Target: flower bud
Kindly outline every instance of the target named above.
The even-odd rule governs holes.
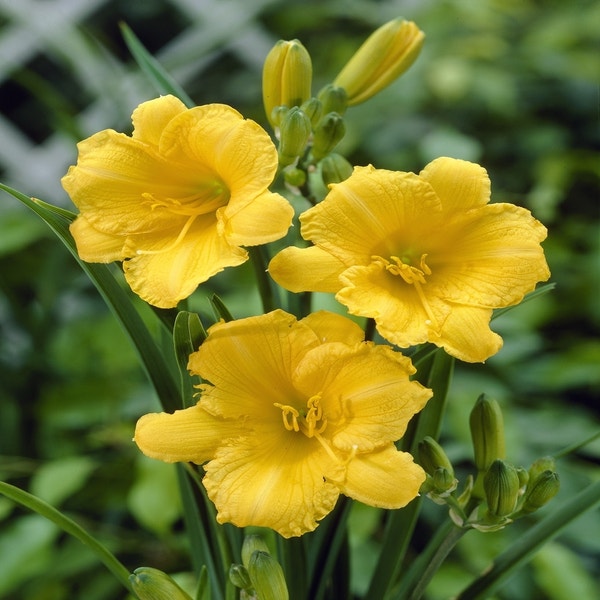
[[[548,456],[537,459],[533,462],[529,469],[529,479],[530,485],[543,473],[546,471],[555,471],[556,466],[555,461],[553,457]]]
[[[324,116],[314,132],[313,140],[312,155],[315,160],[320,160],[332,151],[345,134],[345,124],[342,117],[338,114],[333,112]]]
[[[272,126],[277,126],[273,119],[273,109],[279,106],[285,106],[290,107],[299,106],[311,97],[312,67],[310,55],[303,45],[297,40],[287,41],[279,40],[266,57],[263,69],[263,101],[266,115]]]
[[[453,478],[454,474],[453,467],[446,454],[438,442],[430,436],[426,436],[418,445],[418,462],[428,474],[433,475],[440,468],[445,469]]]
[[[334,183],[339,183],[349,178],[353,171],[353,167],[349,161],[339,154],[333,153],[324,157],[321,162],[321,173],[324,184],[327,185]]]
[[[515,467],[501,460],[495,460],[490,466],[486,473],[483,483],[487,502],[489,515],[495,517],[504,517],[514,512],[519,495],[519,479],[517,471]]]
[[[306,182],[306,173],[304,170],[297,168],[291,168],[283,171],[284,180],[287,185],[295,189],[302,187]]]
[[[314,97],[312,97],[302,104],[300,108],[307,115],[310,120],[313,127],[316,127],[323,113],[323,106],[320,100]]]
[[[280,142],[278,150],[280,165],[285,166],[292,164],[298,157],[304,153],[309,138],[311,134],[311,124],[309,119],[301,109],[294,107],[288,111],[281,121],[280,128]]]
[[[326,114],[331,112],[335,112],[342,116],[345,112],[348,104],[348,98],[346,90],[343,88],[332,84],[328,84],[322,88],[318,94],[318,99],[322,105],[322,114]]]
[[[129,577],[132,588],[136,595],[141,600],[191,600],[190,596],[180,588],[174,580],[162,571],[149,567],[140,567],[133,572]]]
[[[344,88],[348,94],[348,106],[355,105],[365,101],[386,87],[410,67],[417,57],[421,49],[425,37],[423,32],[412,22],[396,19],[385,24],[372,33],[344,67],[334,81],[334,85]]]
[[[289,596],[287,587],[282,569],[278,562],[267,552],[257,550],[252,553],[249,560],[248,570],[252,583],[257,595],[260,600],[288,600]]]
[[[251,555],[256,551],[261,551],[269,554],[268,546],[261,536],[252,534],[245,536],[242,546],[241,555],[243,565],[248,569]]]
[[[229,578],[233,585],[239,588],[246,590],[252,589],[252,583],[248,572],[244,565],[238,564],[231,564],[229,571]]]
[[[560,486],[559,478],[557,473],[550,470],[546,470],[537,476],[527,488],[525,494],[521,510],[525,514],[533,512],[542,507],[558,493]]]
[[[505,447],[503,421],[501,410],[498,403],[482,394],[478,399],[470,415],[470,427],[474,450],[474,461],[479,472],[485,472],[494,460],[505,458]]]

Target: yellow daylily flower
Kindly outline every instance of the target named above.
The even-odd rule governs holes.
[[[344,317],[323,310],[300,320],[278,309],[264,315],[214,325],[199,350],[191,355],[188,369],[210,383],[200,384],[201,398],[195,406],[172,413],[145,414],[137,423],[134,441],[147,456],[169,462],[188,461],[205,465],[204,486],[218,510],[217,520],[241,526],[268,526],[288,538],[316,529],[319,521],[332,510],[340,493],[371,505],[386,508],[400,508],[415,498],[426,475],[409,454],[397,450],[393,442],[401,438],[411,417],[422,409],[432,392],[408,378],[415,371],[409,359],[389,347],[362,341],[363,333],[358,325]]]
[[[89,262],[122,261],[126,278],[133,291],[150,304],[165,308],[172,307],[192,293],[198,285],[225,268],[243,263],[249,257],[242,247],[266,243],[283,237],[291,223],[293,208],[283,197],[267,190],[275,176],[278,164],[277,151],[267,133],[257,123],[245,119],[234,109],[226,105],[214,104],[187,109],[184,104],[173,96],[164,96],[138,105],[132,116],[134,129],[131,137],[113,130],[104,130],[79,143],[78,161],[61,181],[80,213],[70,228],[80,257]]]
[[[269,266],[272,277],[285,288],[294,292],[307,291],[333,292],[352,314],[374,318],[378,330],[383,337],[402,348],[429,341],[444,348],[451,355],[468,362],[484,361],[500,349],[503,340],[488,327],[493,309],[516,304],[541,281],[548,279],[549,272],[540,243],[546,236],[546,229],[527,210],[508,203],[489,204],[490,182],[486,170],[474,163],[445,157],[432,161],[419,175],[358,166],[347,180],[331,186],[326,199],[300,216],[302,237],[315,245],[307,248],[286,248],[274,257]]]

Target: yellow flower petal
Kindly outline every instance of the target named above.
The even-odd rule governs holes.
[[[81,259],[87,262],[109,263],[115,261],[122,260],[123,256],[123,249],[124,241],[123,237],[104,233],[94,228],[84,216],[80,215],[71,224],[69,228],[72,235],[76,243],[78,253]]]
[[[268,270],[271,276],[279,285],[293,292],[311,291],[324,292],[336,292],[340,287],[339,276],[346,267],[341,261],[331,254],[316,246],[305,248],[288,247],[278,253],[269,263]]]
[[[546,238],[547,229],[524,208],[502,203],[489,205],[468,213],[455,226],[459,234],[454,235],[453,251],[438,259],[440,264],[430,263],[435,275],[436,293],[452,302],[492,308],[503,307],[520,302],[524,295],[534,289],[537,282],[547,280],[550,275],[540,243]]]
[[[238,205],[230,204],[223,209],[219,209],[218,215],[223,234],[231,244],[243,246],[253,246],[270,242],[281,238],[287,231],[291,225],[294,212],[293,208],[287,200],[278,194],[272,193],[267,191],[254,198],[251,203],[244,205],[240,210],[236,209]]]
[[[298,536],[315,529],[319,521],[333,509],[339,494],[337,486],[325,481],[324,475],[332,472],[337,474],[338,470],[332,460],[316,440],[281,429],[280,431],[262,430],[236,441],[235,445],[222,445],[215,458],[206,465],[207,474],[203,481],[209,496],[218,509],[217,521],[222,522],[231,522],[239,527],[259,526],[272,528],[285,537]]]
[[[159,157],[146,144],[109,129],[96,134],[78,144],[79,158],[76,166],[71,166],[66,176],[62,180],[62,184],[74,203],[94,227],[107,233],[125,235],[149,232],[184,224],[185,216],[160,209],[152,209],[152,200],[148,197],[144,200],[148,193],[173,198],[184,198],[193,195],[205,175],[199,176],[194,172],[183,173]]]
[[[211,215],[198,219],[183,238],[177,244],[173,244],[180,232],[176,230],[169,236],[164,231],[159,235],[130,237],[125,247],[125,255],[133,257],[123,263],[126,278],[132,290],[150,304],[163,308],[175,307],[179,301],[187,297],[203,282],[226,267],[239,265],[247,260],[247,254],[245,250],[227,243],[226,239],[218,235],[217,228]]]
[[[411,455],[397,450],[393,444],[389,444],[379,452],[356,456],[347,466],[347,473],[345,482],[338,484],[342,493],[356,500],[372,506],[389,509],[395,509],[403,507],[417,496],[421,485],[425,480],[425,473],[419,465],[415,464]]]
[[[489,324],[492,313],[491,309],[460,306],[453,306],[441,330],[441,335],[437,338],[432,336],[431,341],[437,345],[445,348],[448,353],[463,361],[470,362],[482,362],[499,351],[503,344],[501,337],[490,329]]]
[[[274,403],[289,404],[297,400],[297,393],[292,384],[291,372],[304,354],[319,343],[317,336],[310,328],[296,321],[295,317],[279,310],[264,315],[215,325],[209,329],[209,336],[197,352],[190,356],[188,369],[213,385],[203,388],[203,401],[209,411],[226,417],[235,418],[244,416],[281,425],[282,421],[281,410],[273,406]]]
[[[260,194],[272,183],[278,164],[277,151],[268,134],[257,124],[250,120],[245,120],[239,112],[228,106],[220,104],[210,104],[192,108],[176,116],[165,129],[161,137],[159,151],[169,160],[198,165],[205,165],[223,180],[230,193],[234,211],[239,210]]]
[[[339,343],[329,343],[317,347],[308,352],[294,372],[294,385],[308,397],[319,393],[321,406],[327,425],[322,435],[331,441],[335,447],[344,451],[351,451],[354,447],[360,452],[369,452],[383,445],[401,438],[411,417],[423,408],[432,392],[408,379],[415,371],[409,359],[388,347],[362,343],[351,346]]]
[[[347,318],[332,312],[322,310],[314,312],[303,318],[300,322],[313,330],[321,343],[330,342],[342,342],[349,345],[354,345],[364,340],[364,332],[360,326],[356,323]]]
[[[171,413],[153,413],[142,416],[137,422],[134,440],[142,452],[147,456],[167,462],[193,462],[201,465],[213,457],[218,446],[222,444],[226,439],[240,435],[244,430],[239,422],[222,420],[214,417],[198,405]]]
[[[340,184],[334,184],[325,200],[300,216],[302,236],[336,257],[347,266],[370,264],[373,255],[389,256],[411,246],[422,246],[423,233],[438,223],[441,215],[441,204],[432,187],[415,174],[389,171],[367,167],[356,167],[351,177]],[[403,248],[397,247],[400,239]]]
[[[132,115],[132,120],[134,127],[132,135],[133,138],[152,145],[158,147],[163,131],[169,122],[177,115],[187,110],[186,106],[177,98],[171,95],[166,95],[140,104],[134,111]]]
[[[372,317],[376,320],[377,329],[384,338],[402,348],[426,342],[431,338],[437,336],[450,310],[450,306],[434,296],[427,299],[427,310],[414,286],[408,284],[398,277],[388,273],[381,263],[374,263],[366,267],[354,267],[345,271],[341,277],[344,287],[336,295],[336,299],[346,306],[351,314]]]
[[[445,218],[452,218],[457,212],[461,212],[487,204],[490,200],[491,190],[491,184],[486,170],[478,164],[453,158],[441,157],[428,164],[418,175],[432,186],[441,201]]]

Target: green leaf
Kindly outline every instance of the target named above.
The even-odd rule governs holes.
[[[153,84],[159,94],[172,94],[178,98],[189,108],[194,107],[194,103],[183,89],[164,69],[160,64],[146,49],[128,26],[124,23],[119,23],[124,40],[128,47],[132,55],[141,69]]]
[[[234,321],[234,318],[220,297],[215,294],[213,294],[209,300],[212,307],[218,320],[222,320],[226,322]]]
[[[519,306],[523,304],[539,297],[551,291],[556,287],[556,283],[548,283],[540,286],[533,291],[528,294],[527,293],[520,303],[499,309],[494,310],[492,317],[492,320]]]
[[[64,500],[82,488],[88,477],[98,464],[87,456],[71,456],[45,463],[35,472],[31,482],[31,491],[34,495],[57,507]]]
[[[128,493],[127,504],[129,509],[138,522],[148,529],[160,535],[167,533],[172,525],[181,516],[181,503],[177,486],[177,478],[174,465],[147,458],[139,453],[137,460],[135,480]]]
[[[45,221],[64,244],[96,287],[115,316],[130,337],[139,355],[143,366],[154,387],[164,409],[171,412],[180,407],[177,400],[180,394],[170,371],[165,367],[166,363],[164,357],[139,314],[131,298],[119,284],[108,265],[83,262],[79,257],[74,240],[69,232],[69,224],[77,217],[74,213],[51,205],[37,199],[33,199],[1,183],[0,188],[26,205]]]
[[[98,557],[128,591],[132,592],[129,580],[129,572],[116,558],[111,552],[74,521],[44,501],[29,493],[5,482],[0,482],[0,493],[57,525],[64,531],[75,537],[93,550]]]

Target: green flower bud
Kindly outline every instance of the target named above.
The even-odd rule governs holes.
[[[446,454],[438,442],[430,436],[426,436],[418,445],[418,462],[428,474],[433,475],[439,468],[443,468],[454,478],[453,467]]]
[[[299,156],[303,154],[306,148],[308,140],[311,134],[311,125],[310,120],[303,111],[296,107],[288,111],[281,121],[280,128],[279,161],[282,166],[286,166],[292,164]]]
[[[285,106],[289,108],[300,105],[311,97],[312,71],[312,65],[309,53],[298,40],[287,41],[279,40],[266,57],[263,69],[263,101],[266,115],[273,127],[277,125],[272,119],[274,107]]]
[[[269,554],[263,551],[258,550],[253,552],[249,559],[248,570],[252,583],[257,595],[260,600],[288,600],[289,596],[287,587],[282,569],[278,562]]]
[[[313,127],[316,127],[323,113],[323,106],[320,100],[314,97],[312,97],[302,104],[300,108],[309,118]]]
[[[269,550],[267,545],[263,538],[258,535],[253,534],[245,536],[242,547],[241,553],[242,563],[248,569],[250,558],[255,551],[259,551],[269,553]]]
[[[527,470],[525,468],[521,467],[517,467],[517,472],[519,479],[519,480],[520,489],[523,489],[527,484],[529,480],[529,474]]]
[[[286,106],[277,106],[272,109],[270,121],[273,126],[277,128],[279,127],[283,119],[290,109]]]
[[[439,494],[443,494],[454,490],[457,486],[457,481],[453,474],[444,467],[440,467],[435,470],[432,476],[435,491]]]
[[[324,184],[327,185],[334,183],[339,183],[349,178],[353,171],[353,167],[341,154],[331,153],[323,158],[320,164],[322,177]]]
[[[537,476],[527,488],[525,494],[522,506],[521,511],[526,514],[533,512],[545,505],[548,502],[558,493],[560,486],[559,478],[557,473],[550,470],[546,470]]]
[[[344,88],[332,84],[328,84],[319,91],[317,98],[322,104],[322,110],[323,114],[335,112],[342,116],[347,109],[348,101],[347,93]]]
[[[252,583],[248,572],[244,565],[238,564],[231,564],[229,571],[229,578],[233,585],[239,588],[246,590],[252,590]]]
[[[178,584],[170,577],[160,570],[149,567],[140,567],[129,576],[129,580],[135,593],[140,600],[191,600],[190,596],[180,588]]]
[[[546,471],[550,471],[554,472],[556,469],[555,458],[548,456],[547,457],[543,457],[534,461],[529,470],[529,479],[530,485],[543,473]]]
[[[306,183],[306,172],[301,169],[297,168],[290,168],[283,171],[285,183],[295,188],[298,188],[302,186]]]
[[[348,94],[348,106],[355,105],[365,101],[390,84],[410,67],[417,57],[424,42],[424,33],[412,22],[397,19],[387,23],[372,33],[344,67],[334,81],[334,85],[344,88]]]
[[[519,478],[515,467],[501,460],[495,460],[490,466],[486,473],[483,482],[488,508],[488,514],[493,517],[504,517],[514,512],[519,495]]]
[[[345,124],[342,117],[338,113],[332,112],[324,116],[314,132],[312,154],[315,160],[320,160],[332,151],[345,134]]]
[[[474,450],[474,460],[478,471],[485,473],[494,460],[505,458],[505,445],[502,413],[499,404],[494,400],[488,399],[483,393],[478,399],[470,415],[470,427]]]

